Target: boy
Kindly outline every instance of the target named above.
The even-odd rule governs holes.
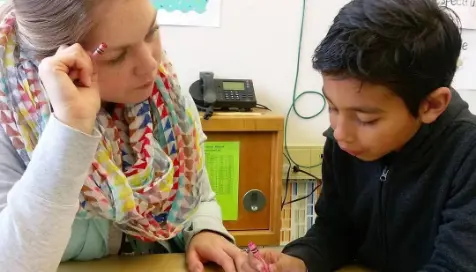
[[[264,250],[262,254],[276,271],[332,271],[353,263],[378,271],[476,271],[476,117],[469,112],[468,106],[450,86],[456,70],[462,42],[459,29],[452,18],[433,0],[354,0],[341,9],[325,38],[317,48],[313,60],[313,67],[322,73],[323,91],[329,104],[331,128],[324,133],[327,138],[324,150],[323,175],[323,190],[316,206],[317,220],[305,236],[287,245],[281,253]],[[260,264],[251,258],[245,269],[252,271]]]

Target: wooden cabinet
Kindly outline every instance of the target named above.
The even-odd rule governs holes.
[[[280,239],[281,218],[280,214],[282,179],[282,161],[284,126],[284,117],[269,111],[258,110],[248,113],[223,113],[217,112],[208,120],[201,120],[204,131],[210,141],[217,141],[222,142],[226,141],[239,142],[240,149],[239,164],[238,213],[238,221],[224,221],[225,226],[235,237],[239,246],[246,246],[250,240],[259,245],[279,245]],[[244,196],[252,190],[259,190],[265,197],[266,202],[263,208],[258,211],[253,211],[244,207]]]

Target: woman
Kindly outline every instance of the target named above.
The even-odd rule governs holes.
[[[233,243],[233,239],[223,226],[220,211],[206,173],[202,144],[205,138],[201,129],[199,116],[189,95],[181,90],[171,66],[162,52],[155,11],[149,0],[49,0],[13,0],[4,6],[0,31],[1,78],[0,87],[0,226],[0,263],[3,271],[55,271],[60,261],[97,259],[112,254],[147,254],[186,250],[189,271],[203,271],[203,262],[215,261],[227,271],[233,271],[243,254]],[[91,53],[102,41],[109,46],[104,53],[93,60]]]

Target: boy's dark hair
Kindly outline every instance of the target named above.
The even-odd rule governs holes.
[[[412,115],[417,116],[420,104],[427,95],[439,87],[449,87],[456,71],[462,44],[458,16],[447,9],[438,5],[436,0],[353,0],[340,10],[326,36],[315,51],[313,59],[313,67],[325,75],[355,78],[362,81],[385,86],[391,89],[394,93],[402,98]]]

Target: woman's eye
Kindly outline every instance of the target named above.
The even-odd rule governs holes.
[[[116,64],[124,60],[126,55],[126,52],[121,53],[118,57],[114,58],[116,59],[109,60],[109,63],[114,64]]]
[[[149,41],[153,39],[159,28],[158,24],[157,26],[156,24],[151,30],[147,36],[146,37],[146,41]]]

